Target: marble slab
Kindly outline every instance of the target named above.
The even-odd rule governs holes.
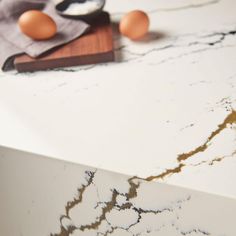
[[[18,154],[13,154],[16,165],[12,159],[11,167],[15,176],[5,171],[1,184],[6,187],[14,185],[18,178],[21,184],[16,187],[25,191],[19,191],[21,201],[29,190],[38,192],[34,189],[39,185],[42,193],[39,197],[37,209],[32,221],[38,217],[42,220],[41,235],[52,235],[69,236],[68,232],[59,234],[61,225],[79,228],[76,234],[103,235],[115,234],[130,235],[236,235],[232,222],[235,217],[236,187],[236,10],[236,0],[181,0],[177,1],[163,0],[122,0],[116,1],[108,0],[105,9],[111,13],[113,27],[116,62],[112,63],[60,69],[34,73],[19,74],[14,71],[0,74],[0,154],[4,156],[11,152],[3,146],[39,154],[63,161],[59,162],[52,160],[45,161],[45,167],[40,170],[52,170],[63,163],[72,162],[77,165],[68,164],[78,175],[75,181],[61,171],[57,172],[58,176],[44,188],[45,179],[37,180],[37,186],[33,186],[31,182],[24,185],[24,180],[19,178],[17,159]],[[149,33],[141,42],[133,42],[119,35],[117,29],[118,23],[124,13],[134,9],[142,9],[149,14],[151,24]],[[86,173],[91,170],[96,170],[99,187],[89,186],[86,199],[95,203],[87,203],[73,213],[76,218],[70,219],[65,211],[66,204],[78,196],[77,188],[82,189],[92,172]],[[22,218],[15,230],[17,236],[32,236],[34,222],[31,229],[25,226],[31,217]],[[23,216],[23,205],[17,206],[13,195],[14,206],[6,217],[4,231],[5,235],[14,236],[6,225],[16,207],[19,211],[14,222]],[[81,231],[80,227],[98,221],[101,216],[105,218],[94,231]],[[32,191],[26,200],[24,209],[30,209],[29,201],[35,197]],[[31,166],[30,158],[22,157],[24,168]],[[95,189],[104,194],[101,201],[95,200]],[[53,191],[49,195],[45,194],[46,189],[54,190],[59,200],[54,201]],[[144,211],[151,213],[141,217],[143,221],[136,221]],[[136,197],[128,198],[129,188]],[[1,197],[11,196],[13,189]],[[43,174],[47,175],[45,171],[40,171],[37,178]],[[114,203],[112,196],[122,203]],[[181,223],[178,219],[179,214],[183,217]],[[185,209],[179,213],[179,205]],[[43,163],[44,158],[35,158]],[[52,212],[48,212],[53,201]],[[26,178],[30,180],[30,171]],[[167,208],[162,214],[156,214]],[[59,216],[65,216],[61,222]],[[103,208],[107,209],[104,217]],[[169,226],[162,228],[163,223]]]
[[[73,164],[63,161],[59,161],[27,153],[1,148],[0,161],[0,184],[1,188],[0,201],[0,234],[7,236],[47,236],[102,236],[106,235],[143,236],[159,235],[166,236],[198,235],[235,236],[236,232],[235,222],[236,214],[236,200],[195,191],[189,189],[153,182],[147,182],[140,179],[80,165]]]
[[[6,146],[41,154],[122,173],[141,177],[158,176],[170,170],[161,181],[236,197],[236,188],[232,188],[236,175],[235,141],[236,57],[236,2],[232,0],[210,1],[180,1],[176,2],[163,0],[135,0],[135,7],[147,11],[151,21],[150,33],[142,42],[133,42],[120,36],[116,31],[118,22],[122,14],[134,8],[133,1],[108,1],[106,8],[112,15],[117,61],[112,64],[105,64],[55,70],[45,72],[22,74],[15,72],[1,74],[0,87],[0,144]]]

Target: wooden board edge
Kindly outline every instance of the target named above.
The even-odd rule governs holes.
[[[56,60],[51,61],[49,60],[44,63],[43,62],[42,60],[40,64],[39,64],[35,61],[24,63],[15,63],[15,67],[18,72],[30,72],[47,70],[51,70],[61,68],[78,66],[83,65],[99,64],[114,61],[115,59],[114,51],[108,51],[108,52],[97,54],[85,56],[77,56],[69,58],[60,58]],[[101,57],[103,57],[102,63],[101,61]],[[29,67],[30,64],[30,69]]]

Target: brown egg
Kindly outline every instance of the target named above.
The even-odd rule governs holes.
[[[148,31],[149,25],[149,19],[148,15],[144,12],[139,10],[134,10],[124,15],[120,22],[119,29],[121,33],[122,34],[127,37],[133,40],[135,40],[139,39],[145,35]]]
[[[40,11],[36,10],[31,10],[26,12],[21,15],[18,21],[18,24],[22,32],[23,33],[29,37],[35,40],[45,40],[51,38],[55,35],[57,31],[57,27],[56,24],[52,18],[46,14]]]

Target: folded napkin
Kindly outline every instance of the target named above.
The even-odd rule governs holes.
[[[49,0],[0,0],[0,52],[1,50],[0,59],[0,67],[4,70],[9,70],[14,68],[13,62],[14,60],[14,56],[25,53],[32,57],[36,57],[42,54],[51,49],[69,42],[78,37],[88,30],[89,25],[83,21],[67,19],[62,17],[57,14],[54,8],[54,4]],[[57,25],[57,32],[56,36],[51,39],[43,41],[35,41],[26,36],[22,34],[18,26],[18,20],[21,14],[28,10],[33,10],[41,10],[45,13],[51,16]]]

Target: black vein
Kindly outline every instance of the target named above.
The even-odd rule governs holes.
[[[195,37],[199,39],[198,40],[184,44],[179,43],[179,41],[182,37],[180,36],[175,38],[174,42],[173,42],[161,47],[157,47],[153,48],[141,53],[137,52],[134,52],[128,48],[128,45],[122,45],[120,48],[116,49],[117,51],[121,50],[133,56],[136,56],[133,58],[127,58],[126,61],[131,61],[139,59],[144,57],[155,52],[168,50],[170,49],[177,48],[181,48],[185,47],[190,48],[194,46],[202,45],[203,46],[208,46],[203,48],[193,50],[189,52],[179,54],[179,55],[169,57],[164,59],[157,63],[153,63],[149,65],[154,65],[166,63],[166,62],[186,56],[198,53],[203,52],[214,49],[219,49],[223,47],[222,43],[223,43],[225,39],[229,36],[235,36],[236,34],[236,30],[228,30],[230,31],[222,32],[216,32],[209,34],[201,36]],[[209,40],[209,42],[202,42],[201,39],[206,38],[211,38],[216,36],[219,36],[219,38],[214,40]],[[217,45],[221,45],[218,47],[213,47]]]

